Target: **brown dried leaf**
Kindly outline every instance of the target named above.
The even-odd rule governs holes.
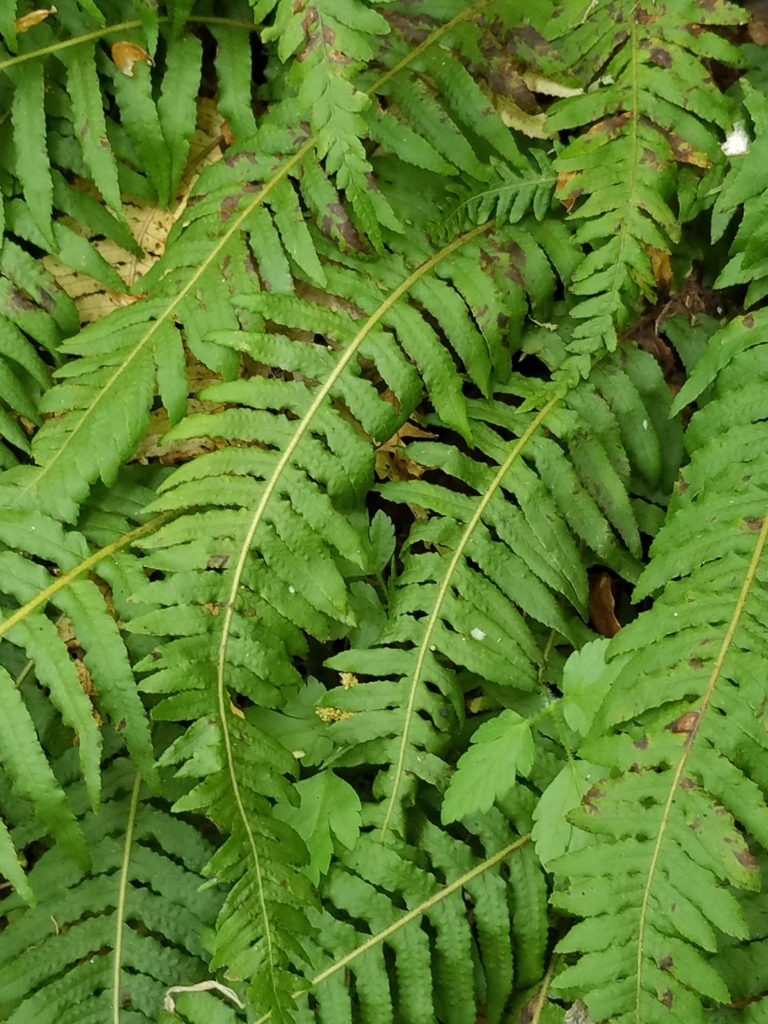
[[[417,479],[424,475],[426,468],[408,457],[403,449],[405,439],[410,438],[431,438],[435,436],[409,420],[387,441],[377,449],[375,459],[375,470],[379,479],[400,480]]]
[[[132,255],[109,238],[97,238],[91,242],[103,258],[115,269],[126,285],[126,292],[116,292],[87,275],[75,271],[52,256],[44,256],[42,263],[63,289],[75,301],[83,325],[103,318],[114,309],[137,301],[139,297],[128,292],[164,253],[168,233],[184,212],[190,190],[203,167],[220,160],[222,155],[219,145],[223,120],[212,99],[203,98],[198,105],[198,125],[190,141],[190,157],[182,180],[175,210],[166,210],[145,202],[124,202],[124,210],[132,235],[144,252],[143,258]],[[82,225],[65,218],[63,222],[87,238]],[[86,191],[92,186],[83,181],[80,185]]]
[[[613,637],[620,631],[621,626],[615,615],[615,602],[610,574],[606,572],[599,572],[590,577],[589,606],[590,618],[597,632],[606,637]]]
[[[118,41],[111,46],[111,55],[114,62],[120,72],[129,77],[133,77],[135,63],[139,62],[152,66],[154,62],[148,52],[137,44],[127,41]]]
[[[16,33],[23,33],[43,21],[51,15],[57,12],[57,8],[53,6],[48,9],[37,9],[30,12],[15,20],[14,25]]]
[[[506,96],[496,95],[494,99],[494,105],[505,125],[518,131],[531,138],[544,139],[552,137],[552,133],[546,129],[546,113],[530,114],[521,109],[513,100]]]

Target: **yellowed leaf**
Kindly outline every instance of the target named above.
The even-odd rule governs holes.
[[[550,138],[552,133],[546,130],[546,113],[530,114],[524,111],[507,96],[497,95],[494,99],[494,104],[505,125],[521,132],[528,137],[542,139]]]
[[[564,97],[570,97],[581,95],[584,90],[580,88],[576,88],[564,85],[547,78],[530,69],[522,72],[520,76],[522,80],[531,92],[540,93],[547,96]]]
[[[15,20],[14,25],[16,33],[22,33],[28,30],[43,21],[51,15],[57,12],[57,8],[53,6],[48,9],[37,9],[30,12]]]
[[[670,260],[670,255],[667,251],[648,246],[648,250],[651,260],[651,264],[656,282],[666,288],[670,288],[674,280],[674,276]]]
[[[114,62],[120,72],[129,77],[134,77],[134,67],[137,62],[144,63],[150,66],[154,63],[149,53],[137,44],[127,41],[117,41],[111,47],[111,55]]]

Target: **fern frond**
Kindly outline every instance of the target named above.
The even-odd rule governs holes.
[[[472,190],[463,195],[456,190],[457,205],[448,211],[445,221],[439,226],[439,230],[451,235],[466,228],[470,224],[482,223],[493,218],[500,224],[517,223],[531,208],[537,220],[541,220],[548,212],[557,178],[546,155],[537,149],[525,174],[495,159],[491,159],[491,170],[482,190]]]
[[[766,155],[765,130],[768,123],[768,108],[763,94],[745,79],[741,86],[744,92],[744,107],[751,120],[753,139],[745,134],[747,151],[731,158],[730,165],[716,196],[712,211],[711,232],[713,241],[720,239],[737,212],[741,209],[741,219],[730,249],[730,259],[717,278],[717,287],[728,287],[735,284],[748,285],[745,304],[748,308],[764,297],[768,288],[766,278],[768,271],[765,260],[765,228],[763,194],[763,173]]]
[[[87,809],[87,800],[79,782],[67,786],[91,852],[92,866],[86,875],[56,849],[46,850],[36,861],[28,877],[38,898],[35,908],[24,907],[18,893],[0,900],[5,923],[0,940],[0,1011],[4,1020],[17,1024],[32,1021],[58,1023],[124,1019],[157,1021],[166,989],[175,984],[191,984],[207,977],[207,953],[199,938],[213,923],[220,901],[215,891],[199,892],[201,870],[211,851],[209,843],[191,825],[170,816],[166,808],[153,805],[128,763],[114,759],[105,772],[104,800],[98,814]],[[71,756],[65,755],[57,769],[71,779],[74,767]],[[26,823],[19,821],[16,828],[23,830]]]
[[[581,994],[594,1017],[622,1021],[706,1020],[703,1003],[729,1003],[730,994],[711,957],[718,945],[718,932],[743,939],[748,935],[741,908],[730,887],[749,891],[759,889],[759,869],[749,844],[768,842],[763,681],[765,546],[768,539],[768,474],[765,403],[756,401],[768,373],[768,349],[759,338],[765,316],[739,318],[714,336],[675,403],[677,409],[712,385],[711,397],[693,417],[685,439],[691,457],[634,596],[637,600],[660,591],[653,606],[611,640],[607,656],[620,668],[580,752],[606,775],[592,787],[571,819],[591,837],[586,848],[566,854],[553,865],[561,879],[555,904],[584,918],[559,945],[562,952],[582,955],[557,978],[561,989]]]
[[[585,72],[589,88],[584,95],[558,101],[546,118],[550,131],[573,130],[589,124],[589,130],[570,141],[554,163],[562,178],[558,194],[579,224],[575,237],[590,249],[571,286],[578,299],[571,314],[582,322],[575,330],[567,373],[587,375],[595,352],[616,346],[616,332],[636,314],[640,300],[654,297],[657,286],[651,260],[653,249],[668,253],[680,234],[675,204],[678,161],[705,167],[722,158],[713,124],[727,133],[732,126],[732,105],[714,83],[703,61],[710,58],[737,65],[743,62],[738,50],[714,31],[717,27],[743,23],[745,14],[738,6],[720,1],[708,9],[684,0],[674,0],[660,9],[653,3],[598,0],[584,17],[583,3],[566,1],[557,8],[548,33],[567,65]]]
[[[282,61],[295,57],[290,66],[290,83],[296,90],[297,112],[308,119],[314,134],[317,155],[349,201],[358,224],[377,250],[382,246],[380,220],[393,230],[402,230],[393,210],[380,200],[374,205],[368,178],[372,170],[362,140],[366,133],[366,124],[362,113],[372,100],[352,82],[359,70],[373,59],[375,39],[390,30],[387,21],[380,13],[359,0],[346,0],[343,4],[330,0],[296,5],[288,0],[278,0],[273,25],[261,30],[264,41],[278,40],[278,55]],[[273,7],[271,2],[261,8]]]
[[[373,139],[404,162],[445,175],[461,172],[483,183],[489,175],[488,158],[490,154],[523,171],[527,164],[515,139],[490,100],[464,66],[502,25],[508,33],[510,20],[523,18],[522,7],[480,0],[475,4],[449,3],[442,8],[449,19],[435,29],[432,11],[412,12],[408,6],[387,8],[393,29],[378,53],[387,70],[370,89],[384,100],[368,109],[368,129]],[[503,49],[508,39],[492,41]],[[419,44],[409,53],[415,39]]]
[[[0,448],[0,466],[7,468],[14,465],[30,452],[30,444],[24,421],[31,427],[40,424],[39,399],[51,384],[50,362],[57,358],[57,350],[63,338],[76,332],[78,327],[77,316],[74,306],[49,275],[14,241],[5,238],[0,255],[0,298],[2,302],[0,321],[0,434],[4,442]]]
[[[382,845],[369,833],[332,869],[323,887],[324,913],[317,921],[319,949],[336,959],[366,936],[384,932],[402,916],[397,904],[410,909],[422,905],[421,925],[394,932],[385,940],[394,955],[394,984],[387,976],[383,945],[372,949],[349,966],[352,982],[345,992],[338,983],[332,997],[327,983],[315,989],[320,1012],[328,1012],[327,998],[335,998],[334,1019],[339,1021],[391,1019],[400,1016],[417,1024],[429,1024],[438,1019],[450,1024],[473,1024],[481,1005],[489,1022],[499,1021],[513,981],[515,956],[506,881],[499,868],[487,870],[475,880],[463,883],[464,901],[459,894],[432,904],[445,882],[454,883],[480,863],[467,844],[453,839],[425,820],[416,826],[417,848],[398,843]],[[483,835],[486,857],[498,847],[498,836]],[[506,862],[510,867],[525,852],[521,850]],[[465,899],[474,910],[470,916]],[[354,929],[347,921],[359,922]]]
[[[13,142],[0,155],[0,168],[14,176],[6,200],[8,221],[16,235],[48,251],[75,270],[87,272],[113,289],[125,290],[113,269],[70,223],[62,223],[62,214],[104,235],[130,251],[140,252],[124,216],[121,193],[127,192],[165,207],[176,199],[197,117],[196,97],[202,61],[201,41],[184,29],[191,5],[177,9],[172,16],[158,17],[157,9],[143,4],[110,6],[111,26],[92,4],[85,5],[87,16],[68,4],[19,37],[19,51],[14,57],[0,51],[0,80],[6,79],[12,87]],[[233,10],[231,18],[195,18],[197,22],[213,21],[221,50],[219,67],[226,66],[226,83],[222,83],[223,105],[238,130],[251,129],[250,74],[244,77],[243,46],[253,28]],[[118,45],[133,45],[141,56],[121,68],[102,51],[101,40],[118,37]],[[164,61],[149,68],[160,35]],[[105,207],[83,192],[83,181],[98,191]],[[138,9],[139,20],[128,18]]]
[[[203,397],[229,409],[184,419],[169,436],[171,440],[204,433],[230,443],[176,471],[162,486],[152,508],[183,513],[148,540],[148,564],[168,574],[135,595],[161,606],[131,622],[131,631],[171,638],[136,667],[150,673],[141,685],[145,691],[168,694],[152,711],[155,718],[181,721],[203,717],[164,757],[206,780],[185,800],[185,807],[203,807],[231,834],[212,868],[234,885],[226,913],[241,902],[249,926],[225,927],[215,961],[255,980],[253,993],[279,1011],[295,986],[285,968],[301,961],[291,936],[293,916],[307,901],[296,869],[305,855],[287,828],[272,818],[271,802],[292,799],[284,775],[293,771],[293,758],[269,741],[232,700],[279,708],[301,685],[292,659],[306,650],[304,632],[321,640],[348,629],[354,623],[344,576],[364,575],[372,557],[359,512],[372,470],[374,449],[366,433],[394,430],[421,397],[416,378],[393,337],[378,328],[383,321],[414,328],[404,297],[484,227],[457,239],[408,274],[357,328],[349,315],[282,296],[265,294],[246,304],[259,313],[297,327],[320,323],[340,351],[256,332],[217,333],[215,342],[233,344],[291,375],[294,379],[254,377],[208,388]],[[373,361],[392,391],[392,402],[352,371],[359,351]],[[445,358],[433,387],[453,385]],[[270,625],[268,632],[252,633],[254,617]],[[345,412],[334,404],[326,408],[325,399],[339,397]],[[464,399],[458,386],[455,401],[462,413]],[[392,272],[384,262],[381,276],[392,279]]]
[[[447,774],[446,754],[456,730],[464,725],[463,698],[452,665],[467,672],[509,708],[528,691],[525,716],[535,717],[545,705],[538,678],[548,631],[578,647],[588,635],[580,619],[586,616],[588,565],[603,563],[630,580],[637,577],[640,529],[630,491],[665,503],[682,455],[679,426],[652,419],[658,406],[669,408],[670,398],[657,364],[643,352],[631,351],[605,365],[602,381],[582,385],[568,396],[562,409],[553,398],[538,414],[521,413],[510,402],[530,394],[531,382],[518,378],[491,399],[467,404],[477,455],[465,454],[454,445],[438,441],[417,441],[406,448],[410,459],[427,471],[418,479],[384,484],[380,491],[387,498],[426,510],[402,547],[403,570],[389,582],[389,620],[373,646],[339,653],[327,662],[331,668],[373,678],[350,689],[331,689],[322,703],[347,713],[327,728],[337,746],[336,763],[356,764],[362,761],[395,766],[380,780],[390,799],[384,827],[414,784],[405,787],[404,775],[444,788]],[[514,784],[511,770],[480,786],[465,756],[447,796],[449,819],[486,809]],[[456,801],[465,771],[468,775],[466,799]],[[647,478],[629,473],[630,461],[644,467]],[[430,469],[439,469],[439,483],[429,480]],[[639,415],[643,437],[635,437]],[[509,710],[522,729],[520,715]],[[662,466],[662,449],[670,460]]]
[[[129,654],[116,619],[128,616],[127,595],[145,581],[139,560],[125,550],[141,536],[157,527],[162,520],[135,526],[148,492],[128,486],[114,492],[121,511],[116,516],[102,496],[95,495],[81,524],[83,531],[64,530],[59,523],[40,512],[4,508],[0,513],[0,607],[0,659],[8,708],[1,760],[18,795],[30,800],[41,822],[83,863],[88,859],[64,792],[52,773],[45,741],[36,731],[34,710],[42,700],[67,736],[73,736],[88,797],[94,810],[99,807],[101,790],[102,720],[108,720],[125,739],[130,753],[153,787],[158,786],[146,712],[136,692]],[[88,544],[98,540],[103,546],[94,553]],[[86,578],[98,567],[100,579]]]

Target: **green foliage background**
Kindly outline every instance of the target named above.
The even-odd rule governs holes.
[[[37,21],[9,0],[0,4],[0,199],[0,996],[0,1018],[12,1022],[93,1022],[464,1024],[587,1020],[654,1024],[767,1020],[768,692],[766,688],[768,417],[765,52],[746,8],[723,0],[567,0],[530,5],[513,0],[256,0],[237,3],[71,0]],[[146,262],[134,210],[170,210],[163,255]],[[71,284],[88,278],[113,311],[87,318]],[[595,595],[609,580],[621,629],[609,640]],[[201,162],[202,110],[227,118]]]

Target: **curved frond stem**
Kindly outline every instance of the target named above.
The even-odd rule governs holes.
[[[0,71],[19,64],[65,50],[106,36],[128,31],[142,27],[142,21],[133,19],[104,27],[24,53],[0,61]],[[218,25],[239,28],[249,31],[258,31],[258,24],[236,19],[230,19],[219,16],[192,16],[187,19],[188,23]],[[158,18],[158,23],[166,22],[172,19],[166,16]]]
[[[114,947],[112,1016],[113,1024],[120,1024],[120,978],[123,942],[123,932],[125,920],[126,897],[128,881],[128,873],[139,794],[142,778],[137,771],[134,782],[126,825],[124,845],[120,876],[119,895],[115,918],[115,943]]]
[[[381,832],[382,839],[387,831],[395,806],[404,770],[410,724],[412,719],[418,687],[434,630],[440,615],[452,579],[469,541],[493,495],[498,489],[507,473],[536,431],[560,399],[553,395],[532,420],[524,432],[515,443],[480,500],[475,511],[464,530],[441,583],[435,603],[426,626],[417,657],[415,670],[411,682],[403,729],[393,783]]]
[[[753,554],[733,613],[711,672],[694,725],[688,735],[671,783],[669,792],[661,819],[642,899],[637,942],[637,978],[635,1019],[638,1024],[642,1024],[641,1009],[643,962],[643,950],[650,897],[662,845],[667,829],[675,796],[701,724],[720,676],[724,661],[728,653],[740,621],[768,539],[768,509],[766,509]]]
[[[208,255],[196,269],[187,282],[154,320],[126,358],[116,366],[115,370],[105,381],[88,406],[81,411],[78,425],[73,429],[47,465],[41,468],[40,473],[29,486],[35,486],[68,452],[73,444],[77,442],[81,425],[87,423],[95,408],[101,401],[109,401],[112,391],[120,377],[128,372],[131,365],[150,344],[157,330],[175,313],[178,303],[190,292],[253,212],[315,145],[315,136],[309,139],[286,161],[232,222]],[[18,493],[25,493],[22,486]]]
[[[555,969],[560,956],[553,954],[551,958],[540,989],[533,1018],[531,1018],[531,1024],[539,1024],[543,1010],[546,1004],[548,991],[551,985]]]
[[[114,541],[97,551],[70,570],[58,577],[46,588],[0,623],[0,637],[40,606],[45,604],[55,593],[66,587],[77,578],[90,570],[97,564],[117,551],[132,544],[139,538],[152,533],[177,514],[163,513],[137,528],[119,537]]]
[[[316,145],[318,135],[312,135],[304,143],[275,173],[236,217],[176,296],[151,324],[124,361],[116,366],[114,371],[95,394],[93,400],[80,414],[80,424],[87,423],[94,410],[101,401],[107,400],[117,382],[149,345],[160,326],[175,314],[178,302],[193,290],[203,275],[254,211]],[[367,90],[370,95],[393,75],[406,66],[454,24],[464,19],[476,9],[480,9],[490,0],[481,0],[433,33]],[[78,424],[71,432],[51,460],[34,479],[33,487],[63,458],[77,440],[80,427]],[[38,55],[81,43],[106,34],[104,29],[33,52]],[[119,31],[139,26],[138,20],[112,26],[112,30]],[[14,58],[0,63],[0,70],[18,60]],[[206,19],[211,22],[224,23],[226,19]],[[487,230],[492,222],[488,221],[479,231]],[[474,237],[472,231],[465,238]],[[453,249],[444,249],[445,255]]]
[[[242,543],[233,576],[224,616],[217,660],[217,699],[228,774],[239,816],[243,825],[256,874],[260,906],[263,917],[266,942],[269,951],[268,962],[272,965],[272,941],[262,880],[261,864],[249,818],[243,802],[237,778],[228,721],[225,679],[226,656],[236,600],[248,556],[257,530],[279,481],[319,409],[368,334],[410,288],[453,252],[491,227],[491,221],[460,236],[423,263],[396,288],[387,297],[367,320],[354,337],[324,384],[319,390],[283,452],[265,486]]]
[[[630,176],[627,188],[627,201],[624,215],[621,221],[619,251],[614,263],[614,271],[610,286],[606,291],[611,297],[612,302],[620,294],[625,264],[624,254],[630,235],[630,226],[629,209],[634,199],[637,178],[638,152],[639,98],[638,72],[639,48],[637,28],[637,3],[632,7],[631,24],[631,56],[630,60],[632,72],[631,87],[630,136],[631,142]]]
[[[458,878],[403,915],[386,928],[369,938],[312,979],[308,988],[295,991],[292,995],[293,999],[298,999],[329,978],[345,968],[350,963],[371,949],[379,945],[406,925],[423,915],[433,907],[506,858],[512,853],[524,847],[531,839],[532,834],[528,833],[478,864]],[[272,1017],[271,1010],[259,1018],[254,1024],[266,1024]]]

